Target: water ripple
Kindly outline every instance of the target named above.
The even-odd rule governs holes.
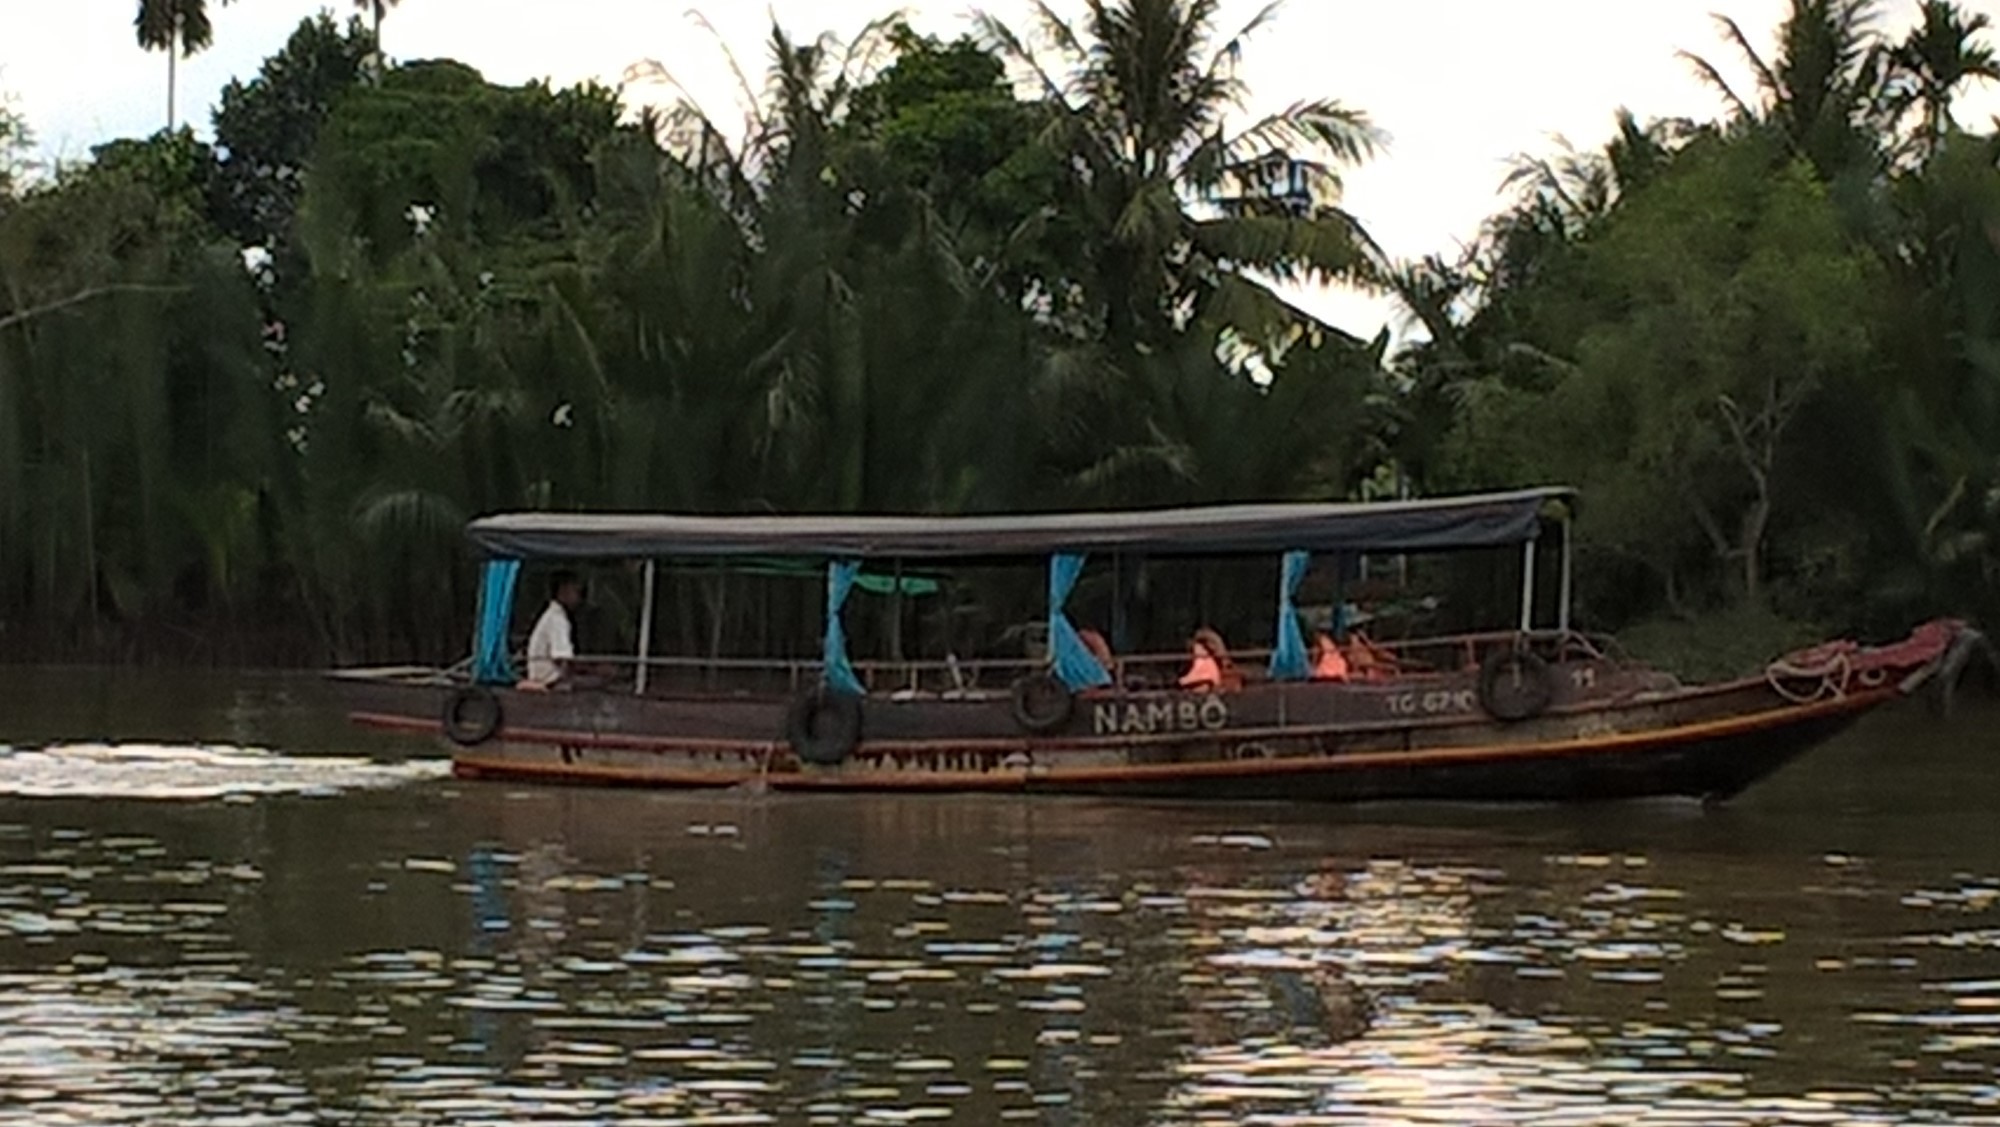
[[[390,788],[448,776],[450,764],[442,759],[388,763],[360,758],[286,756],[262,750],[230,747],[185,747],[142,744],[71,744],[29,749],[0,748],[0,796],[119,798],[166,800],[238,799],[281,794],[330,795],[352,790]]]
[[[364,803],[0,804],[0,1124],[620,1124],[1028,1122],[1130,1126],[1491,1123],[1511,1127],[2000,1123],[2000,983],[1990,951],[1999,882],[1971,872],[1883,873],[1852,857],[1775,862],[1755,887],[1699,858],[1518,850],[1472,860],[1352,853],[1235,827],[1144,842],[1143,826],[1057,864],[998,834],[916,836],[856,824],[947,807],[775,802],[731,808],[726,836],[713,806],[444,787],[393,789]],[[397,766],[339,761],[314,778],[388,770]],[[205,754],[158,757],[179,770],[215,762]]]

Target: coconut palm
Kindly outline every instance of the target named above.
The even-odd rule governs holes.
[[[1045,144],[1077,159],[1077,204],[1103,232],[1091,278],[1060,280],[1081,283],[1094,309],[1083,311],[1117,342],[1155,348],[1202,316],[1235,328],[1260,344],[1272,344],[1311,320],[1273,293],[1271,283],[1372,277],[1370,243],[1357,221],[1338,207],[1342,171],[1374,154],[1383,141],[1364,113],[1330,99],[1307,100],[1237,126],[1229,119],[1243,110],[1245,85],[1237,70],[1249,39],[1273,21],[1280,5],[1267,6],[1231,35],[1218,34],[1221,0],[1089,0],[1081,21],[1073,24],[1040,0],[1034,6],[1041,37],[1054,47],[1049,61],[1022,36],[989,14],[978,18],[993,45],[1038,78],[1057,110]]]
[[[1736,122],[1773,129],[1794,155],[1810,160],[1823,180],[1832,181],[1845,173],[1867,171],[1878,165],[1891,111],[1885,86],[1889,54],[1871,30],[1877,14],[1877,0],[1792,0],[1790,11],[1778,30],[1778,54],[1768,60],[1752,46],[1741,26],[1727,16],[1715,16],[1726,40],[1736,49],[1755,77],[1756,92],[1748,97],[1736,90],[1713,61],[1685,51],[1679,53],[1726,101]]]
[[[1959,89],[1970,82],[2000,80],[2000,63],[1992,48],[1975,40],[1993,25],[1987,13],[1966,13],[1948,0],[1924,0],[1921,21],[1890,54],[1899,86],[1896,102],[1902,111],[1917,110],[1921,116],[1916,137],[1919,148],[1927,157],[1935,152],[1943,137],[1957,127],[1950,106]]]
[[[143,49],[165,51],[168,59],[167,129],[177,126],[175,103],[177,76],[177,55],[190,57],[212,45],[213,30],[207,9],[207,0],[140,0],[135,21],[137,42]]]

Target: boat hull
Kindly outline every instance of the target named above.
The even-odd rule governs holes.
[[[553,745],[502,738],[475,749],[454,748],[454,773],[461,778],[592,785],[688,788],[740,787],[813,792],[1000,792],[1170,800],[1367,802],[1413,800],[1563,802],[1678,796],[1720,801],[1731,797],[1847,727],[1886,696],[1786,708],[1747,718],[1592,738],[1529,743],[1500,740],[1484,745],[1417,747],[1401,751],[1321,752],[1337,735],[1273,737],[1255,758],[1235,758],[1219,741],[1182,744],[1156,762],[1089,764],[1049,762],[934,767],[859,759],[833,768],[772,764],[759,752],[711,748],[676,751],[636,748],[615,740]],[[949,761],[953,753],[941,748],[935,756]]]
[[[856,739],[829,763],[812,763],[788,734],[796,697],[716,694],[674,696],[469,689],[444,677],[345,675],[358,723],[374,728],[442,737],[447,702],[466,693],[489,694],[497,715],[493,730],[447,743],[462,778],[596,785],[829,792],[1006,792],[1156,799],[1358,801],[1585,801],[1657,796],[1727,799],[1936,674],[1969,631],[1940,622],[1891,647],[1817,652],[1810,672],[1779,662],[1763,677],[1687,689],[1656,673],[1592,655],[1551,663],[1548,706],[1531,718],[1508,722],[1491,716],[1476,669],[1373,684],[1258,684],[1224,694],[1126,688],[1079,697],[1067,721],[1037,735],[1022,731],[1006,693],[870,697],[861,704]]]

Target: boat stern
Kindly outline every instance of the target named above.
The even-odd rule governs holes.
[[[421,722],[440,732],[440,706],[454,687],[462,683],[448,670],[417,666],[332,669],[323,673],[350,721],[366,727],[380,727],[367,721],[387,717],[403,722],[398,729],[408,731],[411,725]]]

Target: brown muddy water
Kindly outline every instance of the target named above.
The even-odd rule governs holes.
[[[0,1125],[1000,1123],[1666,1125],[2000,1123],[2000,708],[1974,703],[1943,723],[1915,704],[1875,719],[1723,809],[1673,802],[1570,808],[1202,806],[1004,799],[691,796],[457,784],[427,747],[357,737],[311,678],[12,670],[0,686]]]

